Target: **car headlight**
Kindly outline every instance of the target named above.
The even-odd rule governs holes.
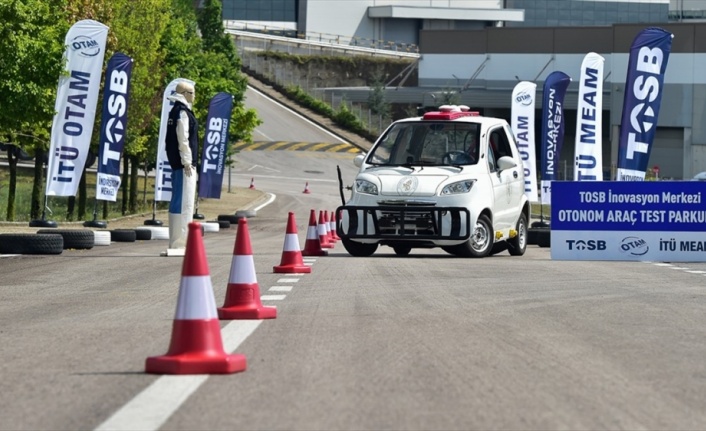
[[[355,185],[356,191],[360,193],[368,194],[373,195],[378,195],[378,187],[374,184],[368,181],[364,180],[356,180]]]
[[[471,189],[476,180],[465,180],[463,181],[457,182],[450,184],[446,185],[441,191],[441,195],[448,195],[453,194],[468,193]]]

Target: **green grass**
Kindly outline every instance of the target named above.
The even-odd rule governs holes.
[[[13,221],[30,221],[31,201],[33,182],[33,169],[29,167],[18,167],[17,178],[17,184],[15,194],[15,217]],[[75,206],[73,221],[92,220],[95,202],[96,173],[91,172],[86,173],[87,189],[86,213],[85,217],[79,217],[77,213],[78,209],[78,193]],[[140,177],[138,181],[138,204],[137,213],[151,213],[154,194],[154,177],[148,177],[146,193],[143,193],[144,184],[144,177]],[[69,197],[49,197],[48,203],[51,213],[47,209],[46,216],[47,220],[62,221],[70,221],[67,216]],[[8,166],[1,166],[0,171],[0,221],[7,221],[7,211],[10,174]],[[124,185],[121,185],[119,196],[116,202],[107,202],[108,210],[108,219],[114,219],[122,216],[122,190]],[[103,201],[98,201],[97,212],[97,219],[104,220],[103,213]],[[157,210],[167,209],[168,202],[158,202]],[[43,182],[42,192],[46,186]]]

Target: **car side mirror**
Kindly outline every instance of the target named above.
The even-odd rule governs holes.
[[[354,165],[359,168],[362,166],[364,158],[365,158],[365,154],[360,154],[356,156],[355,157],[353,161]]]
[[[508,156],[503,156],[498,159],[498,168],[500,171],[513,168],[517,166],[516,162],[512,157]]]

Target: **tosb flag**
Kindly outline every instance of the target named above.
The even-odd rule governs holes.
[[[221,92],[213,97],[210,102],[207,120],[207,129],[205,134],[200,169],[198,197],[207,198],[220,198],[223,178],[230,120],[233,106],[233,97],[229,93]]]
[[[665,74],[671,47],[673,34],[659,28],[647,28],[639,33],[634,40],[630,50],[619,140],[617,174],[616,181],[643,181],[648,166],[651,147],[655,136]]]
[[[559,71],[555,71],[548,76],[544,83],[543,89],[542,122],[540,142],[541,154],[541,204],[551,204],[551,181],[555,180],[559,164],[561,148],[563,144],[565,123],[563,110],[566,91],[571,81],[568,75]]]
[[[124,146],[126,134],[128,100],[129,96],[129,89],[133,60],[126,55],[118,52],[111,57],[106,68],[99,147],[99,152],[96,187],[96,199],[116,202],[121,181],[120,172],[120,161]]]

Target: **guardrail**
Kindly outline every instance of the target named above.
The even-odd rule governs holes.
[[[234,36],[238,45],[244,48],[243,41],[245,39],[250,40],[253,44],[252,49],[273,49],[278,50],[277,45],[281,45],[282,49],[289,53],[311,54],[312,50],[323,51],[338,52],[344,54],[354,54],[376,56],[399,58],[408,58],[415,59],[420,57],[419,52],[406,52],[398,50],[394,47],[387,49],[372,48],[347,44],[325,41],[320,41],[252,32],[251,31],[237,30],[226,28],[225,32]]]

